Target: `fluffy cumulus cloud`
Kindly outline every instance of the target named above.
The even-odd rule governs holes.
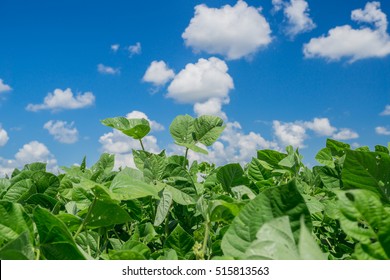
[[[210,154],[206,155],[189,152],[189,160],[207,161],[215,163],[218,165],[222,165],[231,162],[237,162],[243,164],[248,163],[252,157],[255,157],[258,149],[271,149],[280,150],[276,142],[265,140],[260,134],[253,132],[245,133],[242,129],[241,125],[237,122],[228,122],[224,131],[219,139],[211,146],[207,148]],[[183,153],[182,149],[176,146],[171,149],[178,154]]]
[[[275,11],[283,10],[287,23],[285,30],[286,34],[292,38],[301,33],[307,32],[315,28],[316,26],[312,19],[310,18],[309,11],[309,4],[304,0],[292,0],[288,1],[278,0],[273,0],[272,2],[274,6]]]
[[[387,128],[382,126],[379,126],[375,128],[375,132],[379,135],[390,135],[390,129]]]
[[[5,92],[11,91],[12,89],[9,85],[5,84],[5,83],[1,78],[0,81],[0,93]]]
[[[304,142],[309,136],[308,131],[314,132],[315,135],[320,136],[324,136],[333,138],[339,140],[346,140],[358,138],[359,136],[357,133],[350,129],[344,128],[338,129],[330,124],[329,119],[325,118],[315,118],[311,121],[281,122],[277,120],[273,121],[273,126],[274,134],[279,143],[283,146],[291,145],[295,147],[304,148],[305,146]]]
[[[0,147],[4,146],[8,142],[9,138],[7,131],[2,128],[0,123]]]
[[[390,115],[390,105],[386,105],[384,110],[385,111],[381,112],[381,115],[385,116]]]
[[[47,164],[47,168],[49,171],[56,172],[58,171],[57,161],[54,156],[45,145],[37,141],[33,141],[23,145],[15,155],[14,159],[5,159],[0,157],[0,176],[5,176],[3,175],[9,174],[16,168],[22,168],[26,164],[37,162],[43,162]]]
[[[387,17],[380,8],[380,2],[368,2],[364,9],[359,9],[352,11],[351,17],[353,21],[361,24],[361,28],[355,29],[348,25],[338,26],[330,30],[327,35],[324,35],[318,38],[313,38],[303,47],[303,51],[306,58],[322,57],[331,60],[338,60],[342,58],[348,58],[351,63],[362,59],[380,57],[384,57],[390,54],[390,37],[387,31],[388,24]]]
[[[174,78],[175,74],[173,70],[169,68],[165,62],[163,61],[153,61],[147,69],[143,77],[143,81],[153,83],[153,85],[158,86],[162,86]]]
[[[112,132],[107,133],[103,135],[98,139],[101,145],[101,151],[106,153],[115,154],[115,168],[123,167],[126,166],[135,167],[132,152],[133,148],[137,150],[141,149],[140,142],[131,138],[116,130],[112,130]],[[157,153],[161,151],[157,143],[157,138],[152,135],[148,135],[142,139],[143,144],[146,150],[150,152]],[[163,126],[155,121],[149,120],[147,116],[142,112],[134,111],[126,115],[127,118],[143,118],[147,119],[151,124],[152,131],[162,130]]]
[[[141,44],[140,42],[135,43],[137,44],[132,45],[127,48],[130,56],[131,58],[134,55],[141,54],[142,49]]]
[[[227,117],[226,113],[222,111],[222,106],[224,101],[227,104],[228,100],[223,101],[223,100],[216,98],[212,98],[202,103],[198,102],[194,104],[194,112],[195,112],[197,116],[206,115],[212,115],[220,117],[224,120],[226,121]]]
[[[77,128],[74,127],[74,123],[72,121],[69,125],[67,122],[63,121],[55,121],[51,120],[44,124],[44,129],[47,129],[50,134],[59,142],[67,144],[71,144],[77,142],[78,140],[78,132]]]
[[[191,20],[189,25],[181,36],[185,41],[186,46],[192,47],[196,51],[203,51],[210,54],[220,54],[231,60],[241,58],[255,53],[259,48],[267,46],[272,41],[270,27],[266,19],[261,15],[260,10],[248,5],[246,2],[240,0],[234,6],[226,5],[220,8],[210,8],[203,4],[195,7],[195,15]]]
[[[49,93],[44,99],[43,104],[30,104],[25,108],[29,111],[36,112],[42,110],[50,110],[55,111],[67,109],[78,109],[87,107],[93,105],[95,100],[95,97],[92,92],[86,92],[82,94],[78,94],[74,95],[71,89],[67,88],[67,90],[55,89],[53,93]]]
[[[118,68],[112,68],[114,67],[107,66],[103,64],[98,64],[97,69],[98,72],[102,74],[113,75],[118,74],[120,73],[120,69]]]
[[[193,64],[191,63],[187,64],[185,68],[179,72],[169,86],[167,97],[171,98],[180,103],[185,103],[194,104],[198,102],[204,102],[212,98],[224,100],[228,98],[229,91],[234,88],[233,78],[227,73],[228,67],[224,61],[214,57],[207,59],[200,58],[197,63]]]
[[[359,137],[358,133],[350,129],[346,128],[341,128],[337,133],[333,135],[333,138],[337,140],[346,140],[355,139]]]

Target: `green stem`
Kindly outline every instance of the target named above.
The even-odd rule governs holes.
[[[140,144],[143,151],[145,151],[145,149],[143,143],[141,139],[139,139]]]
[[[207,246],[210,233],[210,225],[208,221],[205,221],[205,233],[202,247],[202,251],[201,251],[203,256],[207,255],[206,254]]]
[[[38,247],[36,250],[36,256],[35,260],[39,260],[40,258],[40,250]]]
[[[185,169],[186,167],[187,160],[189,148],[186,148],[185,154],[184,167]]]
[[[96,203],[97,200],[96,197],[95,197],[91,205],[85,218],[80,226],[77,231],[73,238],[76,239],[76,238],[80,233],[83,229],[88,219],[91,214],[93,208]]]

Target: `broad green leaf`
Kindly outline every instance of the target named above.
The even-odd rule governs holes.
[[[60,186],[60,182],[58,178],[53,174],[47,172],[41,171],[37,171],[39,172],[35,172],[32,176],[32,179],[36,187],[38,193],[44,194],[53,197],[55,197],[57,193]]]
[[[153,182],[161,180],[163,176],[165,168],[167,164],[167,162],[165,154],[163,155],[153,154],[151,154],[144,160],[143,165],[143,173],[145,178],[148,183]]]
[[[70,232],[76,232],[82,223],[82,219],[79,217],[73,214],[63,213],[61,213],[55,216],[62,221],[67,227]]]
[[[171,135],[175,141],[178,145],[187,144],[195,144],[195,142],[193,138],[194,128],[194,118],[188,115],[178,115],[172,122],[169,129]]]
[[[244,176],[244,172],[240,164],[236,163],[232,163],[221,167],[218,171],[217,174],[217,178],[220,183],[225,191],[231,193],[231,188],[239,185],[243,185],[247,183]]]
[[[153,185],[146,183],[143,179],[143,175],[141,171],[133,169],[127,167],[119,172],[115,177],[111,184],[110,189],[115,195],[122,200],[130,200],[150,196],[158,198],[158,194],[161,189],[159,186]]]
[[[192,205],[196,203],[195,198],[179,189],[176,188],[171,186],[166,186],[165,189],[171,193],[173,201],[174,201],[179,204],[184,205]]]
[[[112,225],[118,224],[122,224],[128,222],[131,218],[127,212],[119,205],[117,201],[111,199],[110,194],[101,187],[97,185],[92,189],[96,197],[94,203],[89,207],[92,207],[91,214],[84,223],[89,227],[106,227]]]
[[[311,222],[310,213],[303,198],[297,188],[296,181],[294,180],[285,185],[269,188],[259,194],[256,198],[252,200],[242,209],[237,217],[233,221],[231,225],[223,237],[221,246],[225,255],[237,258],[245,258],[245,253],[252,242],[256,239],[256,235],[258,231],[265,223],[282,216],[289,216],[291,229],[295,240],[299,239],[300,220],[303,215],[306,223],[311,227]]]
[[[390,155],[384,153],[372,152],[349,151],[347,151],[342,172],[343,189],[366,189],[374,192],[380,196],[383,201],[390,202]]]
[[[336,156],[341,157],[344,155],[345,155],[346,151],[350,149],[350,145],[345,143],[341,142],[331,139],[327,139],[326,144],[326,148],[330,149],[332,156]]]
[[[246,186],[242,185],[241,185],[234,187],[231,189],[233,194],[240,200],[247,199],[253,199],[257,196],[256,195],[251,189]]]
[[[3,241],[7,242],[16,239],[21,234],[26,231],[31,232],[31,240],[33,235],[32,233],[33,231],[32,222],[28,215],[25,212],[23,207],[19,204],[6,201],[0,201],[0,244]]]
[[[315,157],[315,158],[319,163],[329,167],[330,168],[335,168],[335,166],[332,155],[331,150],[328,148],[324,148],[320,150]]]
[[[49,260],[78,260],[85,259],[83,255],[77,247],[75,242],[72,237],[65,224],[60,220],[48,211],[42,208],[36,207],[33,213],[33,218],[37,227],[38,232],[39,236],[39,245],[41,253],[43,257]]]
[[[25,170],[32,171],[46,171],[46,168],[47,164],[43,162],[33,162],[35,163],[26,164],[23,169],[22,171],[27,171]]]
[[[100,236],[99,233],[92,231],[82,231],[77,237],[75,241],[90,257],[96,258],[99,251],[98,244]]]
[[[151,252],[150,248],[146,245],[144,243],[137,241],[129,240],[123,244],[122,249],[123,250],[130,250],[134,252],[136,252],[144,256],[145,259],[149,259]]]
[[[178,260],[178,257],[176,251],[172,249],[166,249],[168,250],[164,250],[164,254],[158,257],[157,259],[160,260]]]
[[[164,221],[168,214],[173,201],[172,199],[172,195],[170,191],[166,189],[164,189],[160,194],[160,198],[155,215],[154,226],[159,226]]]
[[[170,248],[175,250],[180,260],[181,259],[185,259],[186,254],[191,251],[193,246],[195,242],[192,236],[188,233],[178,224],[168,237],[165,242],[164,244],[164,248]]]
[[[101,123],[105,125],[116,129],[120,131],[126,135],[131,137],[136,140],[141,139],[147,135],[150,131],[150,126],[149,122],[145,119],[128,119],[124,117],[116,117],[112,118],[108,118],[101,121]]]
[[[91,167],[91,170],[95,173],[108,174],[113,170],[115,161],[115,157],[116,156],[105,153],[103,153],[100,157],[98,161]]]
[[[203,115],[195,119],[194,121],[195,141],[199,142],[207,146],[211,146],[219,137],[225,128],[223,125],[223,121],[220,117],[207,115]]]
[[[249,163],[248,170],[248,178],[255,182],[260,181],[262,181],[268,179],[272,176],[270,170],[272,170],[272,167],[267,164],[267,163],[256,158],[252,158],[251,162]]]
[[[390,153],[389,149],[387,147],[379,145],[376,145],[375,148],[375,152],[380,152],[388,154]]]
[[[1,200],[3,196],[6,192],[10,186],[11,184],[10,180],[9,180],[5,178],[0,178],[0,198]]]
[[[174,142],[178,145],[183,146],[195,152],[205,154],[207,155],[208,153],[208,151],[200,147],[193,143],[182,143]]]
[[[273,150],[258,150],[257,153],[257,157],[258,159],[267,163],[274,168],[280,166],[278,165],[281,160],[287,156],[287,154],[281,153],[277,151]]]
[[[11,241],[1,248],[0,249],[0,260],[33,260],[34,258],[34,249],[31,238],[30,239],[30,234],[28,231],[24,231],[26,232],[21,233],[17,238]]]
[[[208,202],[211,203],[210,210],[210,220],[214,222],[221,222],[231,223],[231,222],[239,213],[242,208],[243,204],[241,203],[231,203],[221,200],[216,200]]]
[[[367,255],[377,259],[390,259],[390,215],[383,206],[377,194],[363,189],[358,190],[356,189],[337,193],[339,201],[338,206],[341,214],[339,217],[341,226],[345,233],[361,243],[360,248],[360,255]]]
[[[334,169],[327,166],[321,166],[320,168],[319,166],[318,173],[319,177],[322,182],[327,189],[339,189],[341,186],[341,182],[339,173]]]
[[[25,179],[18,181],[14,184],[11,185],[8,189],[8,190],[3,197],[3,200],[14,202],[22,202],[28,199],[31,195],[36,193],[36,188],[32,180],[30,179]]]
[[[323,254],[303,221],[301,221],[300,236],[298,246],[292,233],[288,216],[281,216],[283,217],[276,218],[264,224],[257,233],[257,238],[246,251],[246,259],[260,259],[283,260],[325,260],[326,258],[325,254]]]
[[[51,210],[56,206],[59,201],[52,197],[44,194],[38,193],[39,194],[34,194],[29,197],[25,202],[28,204],[36,205],[40,205],[41,207],[46,208]]]

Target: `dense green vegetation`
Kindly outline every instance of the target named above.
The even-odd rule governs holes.
[[[114,172],[114,155],[102,154],[98,161],[88,169],[85,157],[79,166],[63,167],[64,173],[56,175],[46,171],[45,163],[32,163],[0,180],[0,259],[291,259],[390,259],[390,161],[389,148],[377,145],[372,152],[366,146],[354,150],[347,144],[328,139],[324,148],[318,152],[316,159],[321,165],[310,169],[302,164],[302,156],[290,146],[285,153],[272,150],[260,150],[244,168],[237,162],[218,167],[211,163],[187,161],[188,150],[207,154],[206,148],[216,141],[224,129],[223,121],[219,117],[205,116],[194,118],[187,115],[176,117],[169,128],[176,145],[183,146],[183,154],[168,156],[164,151],[154,154],[144,150],[142,140],[150,131],[149,122],[143,119],[110,118],[102,121],[104,125],[117,129],[140,142],[140,150],[132,151],[137,169],[127,167]]]

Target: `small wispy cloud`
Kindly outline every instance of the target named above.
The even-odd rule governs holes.
[[[131,56],[135,55],[141,54],[142,49],[141,44],[142,43],[138,42],[134,45],[132,45],[127,48],[129,52],[130,57],[133,57]]]
[[[107,66],[103,64],[98,64],[97,69],[98,72],[102,74],[106,74],[111,75],[120,74],[120,69],[118,68],[112,68],[114,67]]]
[[[1,78],[0,81],[0,93],[5,92],[13,90],[12,89],[9,85],[5,84],[3,80]]]

